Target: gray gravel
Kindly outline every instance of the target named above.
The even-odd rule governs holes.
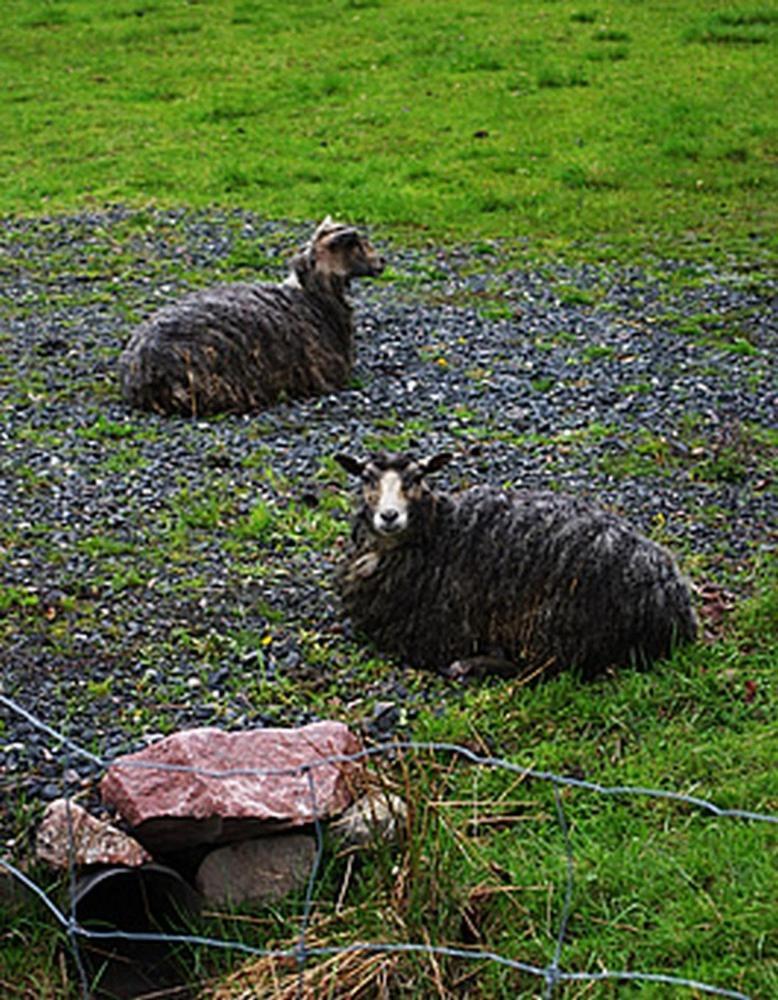
[[[342,493],[341,482],[324,458],[339,450],[358,452],[387,436],[426,450],[445,449],[459,453],[447,482],[548,486],[590,494],[672,545],[697,580],[712,578],[737,588],[738,573],[767,551],[777,516],[766,431],[776,428],[776,284],[763,273],[659,260],[648,270],[613,265],[503,270],[499,245],[411,251],[384,245],[392,270],[385,282],[355,288],[359,359],[354,387],[337,395],[278,407],[261,415],[195,422],[127,411],[119,399],[114,365],[133,321],[194,285],[247,276],[231,267],[237,249],[253,245],[283,273],[285,256],[311,231],[238,213],[149,212],[142,218],[118,207],[98,214],[0,223],[0,615],[3,692],[91,749],[108,755],[133,748],[159,732],[190,725],[297,724],[356,703],[372,735],[383,738],[410,722],[419,705],[458,695],[438,681],[389,665],[371,672],[359,658],[330,586],[336,548],[246,538],[237,545],[234,528],[260,498],[276,509],[319,508]],[[94,777],[86,764],[63,760],[29,724],[0,709],[0,788],[9,793],[0,831],[12,837],[14,802],[45,800]],[[193,498],[209,493],[224,505],[213,521],[197,512],[174,561],[154,561],[155,535],[187,510],[184,490]],[[249,693],[260,672],[266,684],[261,707]],[[328,656],[312,655],[312,634]]]

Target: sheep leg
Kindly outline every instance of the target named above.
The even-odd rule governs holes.
[[[475,656],[457,660],[441,670],[442,675],[453,681],[461,681],[472,677],[497,676],[505,678],[513,678],[522,671],[521,666],[515,662],[495,656]]]

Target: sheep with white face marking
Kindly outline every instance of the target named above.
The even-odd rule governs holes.
[[[424,477],[445,465],[453,456],[444,453],[422,461],[403,455],[378,454],[364,461],[337,454],[336,461],[363,482],[362,501],[354,518],[349,549],[337,575],[344,606],[355,628],[384,652],[402,657],[414,666],[433,668],[458,678],[472,672],[535,676],[569,668],[588,678],[620,664],[644,665],[669,654],[675,645],[695,639],[696,627],[689,591],[671,555],[616,516],[571,496],[535,491],[508,493],[482,486],[451,494],[432,492]]]
[[[121,390],[126,403],[142,409],[196,416],[225,412],[241,413],[261,410],[284,398],[300,398],[331,392],[343,387],[350,377],[354,358],[352,309],[345,296],[351,278],[377,276],[385,264],[366,238],[350,226],[336,224],[329,217],[320,224],[307,246],[291,261],[291,272],[283,284],[235,284],[198,291],[156,312],[136,328],[120,358]]]

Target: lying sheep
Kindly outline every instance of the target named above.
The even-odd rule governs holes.
[[[262,409],[285,397],[303,397],[330,392],[342,387],[349,379],[354,359],[352,310],[345,297],[350,278],[379,275],[385,264],[367,240],[352,227],[336,224],[328,216],[318,227],[309,243],[291,262],[291,272],[283,284],[237,284],[198,291],[156,312],[135,330],[119,360],[122,395],[131,406],[162,412],[196,416],[225,412],[240,413]]]
[[[614,515],[573,497],[549,492],[504,492],[481,486],[455,494],[435,493],[425,484],[425,476],[443,467],[453,456],[444,453],[418,462],[407,455],[378,454],[363,462],[343,454],[335,456],[340,465],[363,482],[362,502],[354,518],[350,548],[338,574],[339,589],[353,625],[385,652],[401,656],[415,666],[434,668],[457,678],[474,672],[534,676],[570,667],[587,679],[617,664],[645,665],[668,654],[676,644],[695,639],[696,627],[689,591],[670,554]]]

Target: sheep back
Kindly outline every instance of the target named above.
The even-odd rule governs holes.
[[[456,661],[476,656],[498,657],[515,663],[518,670],[552,672],[569,667],[588,678],[614,665],[632,663],[643,665],[668,654],[676,643],[693,639],[697,630],[688,590],[670,554],[614,515],[572,497],[546,492],[508,494],[482,486],[450,497],[430,494],[413,534],[392,545],[376,539],[362,514],[355,520],[351,549],[338,575],[344,605],[355,627],[384,651],[401,656],[414,666],[445,669]]]
[[[244,412],[262,409],[285,397],[303,397],[335,391],[347,383],[353,365],[353,328],[351,308],[342,297],[331,294],[314,294],[292,286],[235,284],[194,293],[158,311],[136,328],[119,360],[121,387],[124,400],[138,408],[188,415],[207,415],[219,412]]]

